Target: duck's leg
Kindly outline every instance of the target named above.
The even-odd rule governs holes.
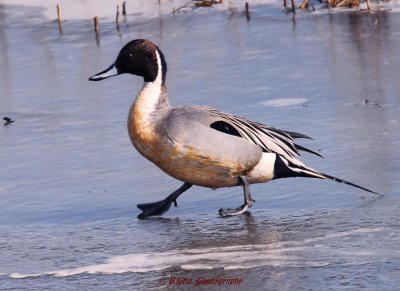
[[[138,215],[138,218],[145,218],[151,216],[159,216],[168,211],[172,203],[174,203],[174,206],[177,207],[177,204],[176,199],[183,193],[191,187],[193,185],[185,182],[181,187],[172,193],[167,197],[163,200],[156,202],[152,203],[138,204],[137,207],[143,211],[143,212]]]
[[[244,176],[239,176],[241,184],[242,184],[244,192],[244,204],[239,207],[235,209],[226,209],[222,208],[219,210],[219,214],[223,217],[239,215],[247,211],[248,208],[252,207],[253,203],[255,201],[251,195],[249,187],[249,183],[246,177]]]

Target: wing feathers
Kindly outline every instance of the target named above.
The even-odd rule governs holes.
[[[281,155],[293,163],[300,166],[305,166],[297,159],[300,155],[298,151],[304,151],[322,157],[321,155],[313,151],[295,143],[294,138],[303,138],[312,139],[304,134],[289,131],[285,131],[270,127],[260,123],[251,121],[245,118],[239,117],[229,114],[224,113],[211,109],[209,112],[213,117],[218,119],[218,121],[213,122],[210,126],[215,129],[227,133],[223,128],[232,128],[229,130],[237,133],[243,138],[261,147],[264,152],[272,152]],[[225,121],[226,125],[222,125]]]

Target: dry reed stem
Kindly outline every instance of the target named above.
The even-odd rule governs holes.
[[[299,7],[299,9],[306,10],[308,9],[309,5],[309,0],[303,0],[303,1]]]
[[[291,0],[291,2],[293,14],[296,14],[295,7],[295,5],[294,0]]]
[[[94,29],[97,34],[99,31],[99,23],[98,16],[95,16],[94,19]]]
[[[60,33],[63,33],[62,25],[61,14],[60,7],[59,5],[55,6],[57,7],[57,16],[59,28]]]
[[[125,17],[126,13],[126,2],[124,1],[122,5],[122,13]]]

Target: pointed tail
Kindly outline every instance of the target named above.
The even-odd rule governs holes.
[[[348,181],[325,174],[321,173],[318,174],[320,174],[324,176],[324,177],[334,181],[358,188],[365,191],[381,196],[385,196],[383,194],[379,193],[376,192],[361,186]]]
[[[327,174],[321,173],[313,169],[300,165],[296,165],[288,161],[282,157],[277,157],[275,165],[275,171],[279,169],[279,171],[275,173],[280,175],[274,178],[295,177],[308,177],[313,178],[328,179],[344,184],[355,187],[360,189],[380,196],[384,196],[383,194],[370,190],[366,188],[353,183]],[[282,165],[286,165],[286,168],[291,171],[282,170]],[[281,158],[281,162],[277,161]]]

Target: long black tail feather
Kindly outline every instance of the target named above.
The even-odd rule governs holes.
[[[329,179],[335,181],[339,183],[341,183],[358,188],[363,190],[380,196],[384,196],[383,194],[379,193],[376,192],[366,188],[353,183],[339,178],[322,173],[320,173],[320,174]]]
[[[317,171],[311,168],[291,163],[282,157],[277,155],[275,162],[274,169],[274,179],[284,178],[291,177],[304,177],[325,179],[329,179],[333,181],[355,187],[360,189],[380,196],[384,196],[383,194],[379,193],[345,180],[326,174]]]

